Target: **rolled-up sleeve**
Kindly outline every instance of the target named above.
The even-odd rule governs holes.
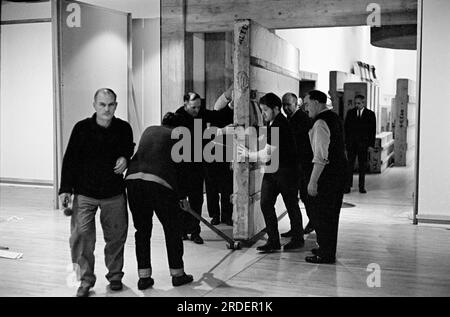
[[[314,156],[312,161],[314,164],[318,164],[325,165],[329,163],[328,156],[328,152],[330,141],[330,131],[325,121],[321,120],[317,120],[312,128],[309,133],[310,139],[311,144]]]

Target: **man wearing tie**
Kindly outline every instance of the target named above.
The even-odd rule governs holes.
[[[365,177],[368,154],[368,149],[373,149],[375,144],[376,126],[376,118],[374,112],[366,108],[366,102],[365,97],[361,95],[357,95],[354,100],[355,106],[353,109],[349,110],[345,119],[345,139],[348,159],[349,163],[348,178],[348,184],[345,193],[349,193],[353,184],[353,171],[356,158],[358,156],[359,184],[359,193],[366,193],[365,184]]]

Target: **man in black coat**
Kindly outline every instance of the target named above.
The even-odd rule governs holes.
[[[353,184],[353,173],[356,157],[358,157],[359,181],[359,193],[366,193],[365,184],[365,177],[368,154],[368,149],[372,149],[375,145],[376,125],[376,118],[374,112],[366,108],[366,102],[365,97],[361,95],[357,95],[354,100],[355,106],[354,108],[348,111],[345,120],[345,140],[348,159],[349,163],[348,178],[348,184],[345,193],[349,193]]]
[[[196,92],[190,92],[184,96],[184,105],[179,108],[176,112],[181,118],[181,126],[188,128],[191,134],[191,154],[190,161],[184,162],[186,174],[189,184],[187,194],[191,208],[198,214],[201,215],[203,202],[203,185],[205,176],[204,171],[203,147],[207,142],[201,138],[207,127],[207,123],[211,123],[214,126],[222,126],[225,122],[229,122],[233,115],[233,111],[225,102],[220,110],[208,110],[201,107],[201,98]],[[182,216],[183,228],[183,239],[187,239],[187,234],[191,234],[190,238],[194,243],[203,244],[204,242],[200,235],[201,230],[199,221],[188,213]],[[197,135],[196,132],[201,132],[201,135]]]
[[[296,143],[299,162],[299,180],[298,184],[299,186],[300,198],[305,205],[306,213],[310,219],[308,224],[305,228],[304,233],[307,234],[314,230],[312,224],[310,214],[310,210],[307,197],[307,187],[312,169],[312,163],[313,155],[308,133],[312,126],[312,122],[307,113],[300,108],[298,104],[298,97],[293,93],[288,92],[282,96],[282,105],[284,112],[285,112]],[[293,235],[293,233],[291,230],[280,235],[283,237],[289,237]]]

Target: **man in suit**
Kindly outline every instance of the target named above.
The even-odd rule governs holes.
[[[376,126],[376,118],[374,112],[366,108],[366,102],[365,97],[361,95],[357,95],[354,100],[355,106],[354,108],[348,111],[345,121],[345,137],[347,153],[349,163],[348,178],[348,184],[345,193],[349,193],[353,184],[353,171],[356,158],[358,156],[359,182],[359,193],[366,193],[365,184],[365,177],[368,154],[368,149],[373,149],[375,144]]]
[[[311,120],[304,110],[302,110],[298,104],[298,97],[293,93],[288,92],[282,96],[282,106],[286,115],[296,143],[299,162],[299,182],[298,182],[300,194],[300,198],[305,205],[306,212],[309,219],[310,217],[310,210],[307,197],[307,186],[312,169],[312,163],[313,155],[308,133],[312,126]],[[305,227],[304,232],[306,234],[310,233],[314,230],[310,219],[308,225]],[[293,234],[292,230],[281,234],[282,237],[291,237]]]

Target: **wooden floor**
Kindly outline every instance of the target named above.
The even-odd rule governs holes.
[[[257,253],[255,247],[232,252],[227,249],[225,243],[209,230],[203,228],[204,245],[198,246],[189,241],[185,241],[185,270],[194,275],[194,283],[176,288],[171,286],[162,229],[156,218],[152,242],[153,276],[156,282],[153,288],[142,292],[136,289],[137,276],[132,223],[130,219],[129,237],[126,244],[124,291],[113,293],[108,291],[103,258],[103,241],[101,230],[97,231],[96,265],[97,283],[93,291],[92,296],[295,296],[450,296],[450,231],[447,227],[415,226],[411,223],[413,178],[411,168],[392,168],[381,175],[369,175],[367,183],[368,194],[364,195],[354,192],[344,197],[346,208],[342,208],[338,247],[338,261],[336,265],[317,265],[305,263],[304,258],[315,245],[315,234],[309,235],[304,249],[294,252],[282,252],[265,255]],[[71,265],[68,242],[69,232],[69,219],[51,208],[51,190],[47,188],[17,187],[1,185],[0,190],[0,245],[8,246],[11,251],[23,252],[23,258],[18,260],[0,259],[0,296],[73,296],[76,290],[70,270]],[[377,288],[369,288],[366,281],[370,273],[366,269],[373,262],[381,267],[381,285]],[[289,228],[288,219],[284,218],[280,223],[281,233]],[[284,207],[280,200],[277,207],[281,211]]]

